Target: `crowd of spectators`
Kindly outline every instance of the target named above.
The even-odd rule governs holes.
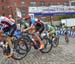
[[[56,27],[56,34],[61,35],[59,36],[64,36],[65,35],[65,31],[66,31],[69,37],[75,37],[75,27],[73,26],[74,27],[69,27],[63,28],[65,27],[60,28]]]

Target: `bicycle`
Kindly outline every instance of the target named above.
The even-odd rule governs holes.
[[[67,31],[66,30],[65,34],[64,38],[65,36],[65,42],[68,43],[69,43],[69,40]]]
[[[59,44],[59,35],[55,34],[51,35],[51,38],[53,47],[57,47]]]
[[[28,32],[25,32],[24,35],[24,39],[26,43],[28,46],[28,53],[30,50],[32,45],[34,48],[34,49],[38,49],[40,47],[40,43],[37,41],[35,42],[37,42],[35,46],[33,40],[35,38],[31,37],[35,35],[36,34],[32,34]],[[43,41],[45,46],[44,49],[41,49],[40,52],[45,53],[47,53],[51,51],[52,49],[52,43],[50,39],[48,37],[47,33],[45,33],[43,32],[40,36],[42,40]]]
[[[68,43],[69,43],[69,39],[68,36],[65,35],[65,42]]]
[[[11,57],[16,60],[20,60],[24,58],[27,54],[27,48],[28,48],[25,42],[22,38],[22,34],[15,33],[13,36],[13,40],[12,38],[11,40],[13,44],[13,48],[14,54],[13,52],[14,56]],[[3,50],[3,53],[6,55],[10,54],[10,49],[9,44],[6,45],[5,44],[9,42],[6,41],[7,35],[8,37],[8,32],[7,32],[4,37],[3,42],[2,40],[3,44],[3,45],[1,46],[0,46]],[[24,50],[20,47],[22,44],[18,42],[23,41],[24,42],[25,50]],[[3,46],[4,44],[5,45],[6,46]]]

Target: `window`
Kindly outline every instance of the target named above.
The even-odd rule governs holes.
[[[64,5],[69,6],[69,3],[68,2],[64,2]]]
[[[22,16],[25,16],[25,10],[20,11],[22,12]]]
[[[4,12],[2,15],[3,16],[5,16]]]
[[[49,6],[52,4],[48,3],[48,7]]]
[[[75,2],[71,2],[71,5],[74,6],[75,6]]]
[[[2,10],[5,10],[5,6],[2,6]]]
[[[53,3],[51,1],[48,5],[51,6],[49,5],[53,5]]]
[[[26,13],[22,12],[22,16],[25,16],[25,14]]]
[[[40,6],[45,6],[45,2],[44,1],[40,1]]]
[[[60,5],[60,2],[56,3],[59,5]]]
[[[25,7],[26,5],[24,1],[22,1],[21,4],[22,7]]]
[[[30,6],[36,6],[36,2],[32,1],[34,2],[30,2]]]
[[[5,2],[5,0],[1,0],[1,2]]]

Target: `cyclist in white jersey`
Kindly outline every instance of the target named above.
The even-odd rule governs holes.
[[[0,30],[1,33],[2,33],[2,35],[0,35],[1,36],[3,35],[3,33],[5,33],[5,32],[9,32],[9,36],[6,39],[8,42],[11,51],[10,54],[8,56],[7,55],[5,56],[6,57],[8,58],[8,57],[11,57],[13,53],[13,48],[12,48],[13,46],[12,46],[11,38],[13,36],[14,32],[16,30],[16,23],[12,21],[9,18],[3,16],[0,16],[0,24],[2,26],[2,30]],[[2,32],[4,32],[2,33]],[[2,38],[1,39],[2,39]],[[1,41],[1,40],[0,41]]]

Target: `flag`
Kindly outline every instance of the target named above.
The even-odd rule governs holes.
[[[16,15],[21,18],[22,16],[21,12],[19,8],[16,8]]]

